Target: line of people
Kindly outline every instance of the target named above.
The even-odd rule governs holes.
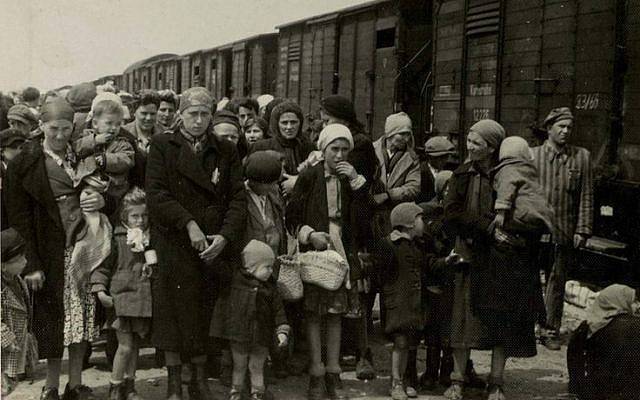
[[[535,323],[548,328],[547,345],[557,345],[564,284],[571,250],[581,246],[591,233],[593,200],[589,152],[566,144],[574,120],[568,108],[554,109],[544,122],[550,138],[534,150],[521,137],[509,136],[498,122],[483,119],[472,126],[466,138],[467,159],[457,167],[450,166],[457,149],[447,138],[438,135],[425,142],[426,162],[414,150],[412,121],[403,111],[388,116],[380,139],[371,142],[348,99],[334,94],[321,101],[322,130],[316,135],[303,131],[304,115],[296,102],[267,96],[216,103],[206,88],[190,88],[179,96],[169,91],[141,91],[132,107],[122,95],[83,84],[71,89],[65,97],[49,95],[38,111],[38,127],[27,136],[14,127],[1,132],[3,164],[3,230],[7,219],[26,257],[21,274],[33,297],[33,317],[29,324],[38,342],[39,359],[47,359],[47,379],[40,399],[57,399],[63,348],[69,350],[69,380],[62,399],[94,399],[80,377],[87,345],[97,338],[103,323],[117,334],[118,344],[111,377],[110,399],[137,399],[135,376],[138,349],[145,339],[162,351],[168,375],[167,399],[182,399],[182,364],[190,363],[189,397],[209,400],[207,357],[219,348],[232,365],[230,399],[269,397],[262,370],[268,357],[279,376],[309,368],[308,399],[347,398],[341,378],[341,355],[355,355],[358,379],[374,379],[376,374],[367,338],[373,328],[373,305],[378,294],[381,301],[381,326],[393,345],[390,396],[398,400],[416,396],[419,388],[433,389],[438,381],[448,387],[444,397],[462,400],[465,386],[479,384],[470,357],[470,349],[492,349],[493,355],[487,389],[489,400],[505,399],[503,375],[507,357],[533,357],[536,353]],[[277,286],[282,255],[334,249],[349,266],[347,278],[336,291],[305,283],[302,301],[284,301]],[[546,314],[536,261],[544,234],[551,238],[556,260],[547,282]],[[423,338],[428,348],[425,374],[417,376],[417,346]],[[98,319],[98,308],[107,310],[105,321]],[[25,371],[20,367],[9,375],[13,379]]]

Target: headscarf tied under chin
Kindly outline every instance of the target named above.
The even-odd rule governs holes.
[[[308,155],[308,149],[314,147],[302,136],[302,127],[304,119],[302,111],[298,105],[291,101],[284,101],[276,106],[273,110],[269,121],[271,133],[279,143],[285,149],[285,163],[287,171],[295,171],[300,164],[304,161]],[[300,122],[298,131],[296,137],[292,139],[288,139],[282,136],[280,132],[279,123],[281,116],[286,113],[294,113],[298,118]]]
[[[632,314],[634,310],[632,306],[636,298],[636,294],[635,290],[627,286],[618,284],[614,284],[600,291],[594,302],[589,307],[586,312],[587,316],[586,320],[589,327],[588,337],[590,337],[598,331],[608,325],[616,316],[624,314]]]
[[[506,136],[504,128],[497,122],[493,120],[489,119],[485,119],[477,122],[470,128],[469,132],[475,132],[486,141],[489,146],[495,150],[498,150],[502,141]]]

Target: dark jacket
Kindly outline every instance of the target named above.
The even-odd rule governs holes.
[[[254,239],[272,245],[267,237],[267,233],[268,226],[266,226],[259,209],[251,197],[248,190],[246,191],[247,203],[247,223],[244,241],[245,244]],[[267,194],[267,199],[273,211],[274,228],[279,233],[279,247],[273,251],[277,255],[287,254],[287,238],[284,219],[284,201],[277,192]]]
[[[146,166],[148,154],[146,150],[140,148],[137,143],[137,128],[135,120],[123,126],[121,130],[126,132],[134,145],[135,151],[135,162],[134,167],[130,170],[129,179],[130,186],[137,186],[141,188],[145,188],[146,172]],[[159,125],[155,125],[153,134],[154,136],[159,134],[166,133]],[[121,133],[118,135],[122,135],[122,131]]]
[[[149,278],[142,275],[142,270],[145,263],[144,252],[135,253],[127,243],[127,229],[122,226],[117,226],[114,231],[114,237],[111,256],[91,273],[92,293],[104,291],[113,297],[115,313],[116,317],[145,317],[150,318],[152,314],[152,307],[151,286]]]
[[[158,257],[158,271],[154,288],[154,306],[153,343],[164,350],[178,351],[194,355],[203,354],[216,292],[217,278],[213,275],[238,253],[239,239],[243,237],[246,221],[246,200],[240,162],[235,146],[227,141],[219,141],[210,132],[205,146],[200,153],[195,153],[177,128],[172,134],[154,135],[147,162],[146,179],[147,202],[150,220],[151,247],[156,249]],[[205,265],[191,245],[186,226],[190,220],[195,221],[205,235],[222,234],[229,243],[211,266]]]
[[[27,265],[23,273],[25,275],[40,270],[44,272],[46,280],[42,289],[34,293],[34,332],[38,341],[40,358],[61,358],[63,353],[63,337],[64,309],[63,305],[65,232],[61,221],[57,203],[50,186],[45,165],[44,153],[40,143],[32,143],[26,146],[20,155],[14,159],[8,169],[7,184],[7,200],[8,212],[11,217],[10,223],[25,238]],[[112,213],[114,206],[107,197],[103,212]]]
[[[266,347],[270,347],[277,329],[280,332],[288,334],[289,329],[282,299],[279,294],[273,277],[266,282],[262,282],[237,270],[230,286],[222,290],[221,297],[216,303],[211,324],[210,336],[216,337],[239,343],[250,344],[256,344]]]
[[[270,138],[259,141],[253,144],[250,149],[250,153],[267,150],[274,150],[282,155],[285,163],[285,170],[288,175],[298,175],[298,171],[297,168],[299,164],[306,160],[310,153],[315,150],[315,146],[299,133],[298,137],[293,140],[287,140],[278,135]]]

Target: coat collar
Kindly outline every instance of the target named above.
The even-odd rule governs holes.
[[[45,164],[45,154],[40,144],[36,144],[27,151],[23,152],[24,156],[24,162],[23,167],[25,172],[23,178],[22,184],[25,190],[39,203],[46,209],[50,217],[58,226],[62,228],[58,207],[54,197],[50,186]]]
[[[374,148],[378,161],[378,166],[381,171],[380,178],[387,189],[392,188],[397,184],[398,184],[401,178],[406,177],[406,171],[412,167],[413,163],[418,161],[418,157],[410,143],[405,152],[392,171],[386,171],[386,161],[388,158],[386,142],[386,137],[382,137],[375,142],[374,143]]]
[[[179,155],[177,159],[177,163],[176,168],[178,172],[185,176],[204,189],[213,193],[216,193],[216,188],[214,176],[205,171],[204,166],[200,160],[205,158],[210,153],[215,153],[216,157],[219,153],[219,144],[216,137],[209,132],[205,133],[209,136],[204,147],[200,153],[194,154],[189,143],[182,135],[178,127],[171,135],[170,143],[179,148]],[[217,166],[212,174],[219,173]]]

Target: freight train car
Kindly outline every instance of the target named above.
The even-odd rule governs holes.
[[[445,0],[434,3],[435,28],[433,123],[433,133],[447,135],[459,143],[460,152],[464,155],[465,133],[476,120],[492,117],[502,123],[510,135],[521,135],[536,144],[547,135],[536,128],[552,107],[567,106],[572,109],[576,117],[572,142],[590,150],[596,170],[596,219],[595,234],[616,241],[600,246],[602,251],[587,251],[585,262],[601,257],[599,264],[611,276],[624,265],[638,263],[640,227],[640,92],[640,0]]]
[[[431,65],[431,4],[423,1],[400,1],[378,0],[337,11],[286,24],[280,26],[277,95],[295,99],[309,116],[316,114],[322,98],[331,94],[340,94],[352,99],[357,113],[374,139],[382,135],[385,117],[395,111],[405,110],[414,120],[416,139],[420,142],[424,129],[428,124],[429,95],[428,91]]]
[[[152,85],[156,86],[157,76],[153,76],[151,66],[163,60],[170,60],[178,56],[175,54],[160,54],[137,62],[126,68],[122,75],[122,89],[127,92],[134,93],[142,89],[148,89],[152,88]]]
[[[99,86],[97,85],[102,85],[108,82],[112,82],[118,89],[122,88],[122,75],[108,75],[103,77],[102,77],[93,81],[92,81],[94,85]]]

